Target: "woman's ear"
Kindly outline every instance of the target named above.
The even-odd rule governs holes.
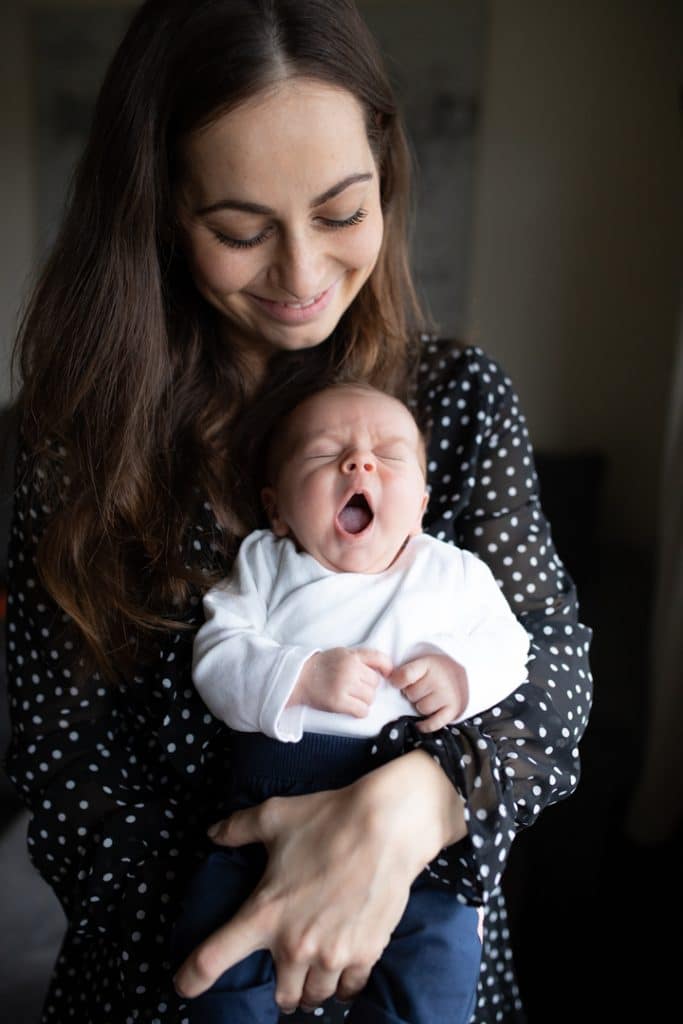
[[[269,521],[272,532],[278,537],[284,537],[289,535],[289,529],[287,524],[279,517],[277,503],[276,492],[273,487],[268,486],[263,488],[261,492],[261,500],[265,511]]]

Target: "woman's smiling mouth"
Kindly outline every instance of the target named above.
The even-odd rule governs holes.
[[[328,306],[333,297],[339,282],[337,281],[311,299],[303,303],[290,303],[271,300],[249,293],[249,297],[259,305],[269,317],[281,323],[290,324],[298,324],[305,323],[313,319]]]

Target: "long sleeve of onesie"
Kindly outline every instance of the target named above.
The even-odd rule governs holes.
[[[457,572],[449,566],[448,586],[444,588],[444,597],[455,593],[454,603],[461,607],[459,614],[454,614],[452,629],[435,632],[425,629],[425,642],[418,644],[412,652],[412,656],[436,651],[446,654],[465,668],[468,682],[467,704],[461,714],[454,720],[454,724],[482,713],[510,695],[527,677],[526,664],[530,647],[530,637],[515,615],[501,592],[489,567],[471,552],[453,547],[427,536],[427,543],[441,546],[444,555],[448,555],[447,564],[456,562]]]
[[[198,692],[212,713],[235,730],[247,732],[260,732],[281,740],[299,739],[301,732],[299,720],[304,710],[300,707],[288,709],[287,722],[281,725],[280,718],[306,660],[320,648],[278,643],[266,633],[268,603],[277,568],[257,542],[257,535],[251,534],[241,545],[233,571],[226,583],[210,590],[203,598],[205,622],[196,635],[193,654],[193,679]]]

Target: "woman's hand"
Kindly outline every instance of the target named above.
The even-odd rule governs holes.
[[[303,796],[273,798],[252,809],[236,813],[218,825],[213,841],[229,847],[262,841],[269,853],[267,868],[258,886],[233,918],[199,946],[178,970],[174,982],[180,995],[192,998],[204,992],[224,971],[258,949],[270,949],[276,969],[276,1003],[287,1012],[300,1005],[312,1007],[334,995],[348,1000],[361,990],[405,910],[411,884],[422,868],[444,847],[466,835],[463,803],[439,766],[423,751],[414,751],[380,767],[346,788]]]

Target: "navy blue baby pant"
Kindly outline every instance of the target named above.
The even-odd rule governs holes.
[[[414,881],[406,909],[364,990],[355,999],[346,1019],[347,1024],[468,1024],[474,1009],[481,954],[476,909],[458,902],[423,873]],[[274,795],[294,795],[345,786],[379,765],[370,755],[371,740],[306,733],[299,743],[281,743],[259,734],[234,734],[232,794],[227,812],[254,805]],[[190,881],[172,937],[172,961],[175,969],[200,942],[231,918],[258,883],[266,863],[266,851],[259,843],[235,849],[214,848]],[[255,952],[226,971],[208,992],[188,1002],[191,1024],[277,1024],[281,1014],[274,1000],[275,976],[271,954],[266,950]]]

